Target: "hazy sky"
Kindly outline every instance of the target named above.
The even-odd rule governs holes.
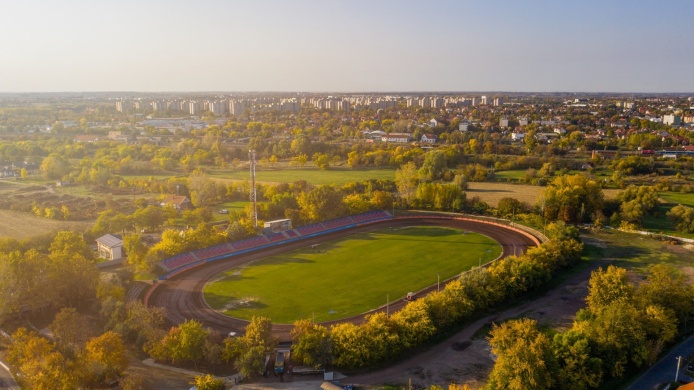
[[[694,92],[694,1],[526,0],[490,1],[398,0],[279,0],[273,1],[251,0],[119,0],[0,0],[0,92],[49,91],[496,91]]]

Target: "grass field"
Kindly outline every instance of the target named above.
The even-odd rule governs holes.
[[[389,228],[354,235],[349,238],[321,244],[315,249],[307,248],[257,261],[239,269],[233,269],[221,274],[204,288],[205,299],[210,306],[230,316],[249,319],[252,315],[262,315],[271,318],[273,323],[291,323],[298,319],[315,317],[315,321],[327,321],[359,314],[386,304],[387,296],[392,301],[401,299],[410,291],[416,291],[437,283],[437,273],[441,281],[478,265],[480,260],[485,263],[499,257],[502,248],[496,242],[485,236],[442,227],[409,227],[396,229]]]
[[[26,213],[0,209],[0,238],[4,238],[25,239],[59,230],[68,230],[83,231],[91,227],[94,224],[86,222],[77,222],[54,220],[44,218],[40,218],[28,213]]]
[[[694,194],[688,194],[676,192],[663,192],[659,193],[662,202],[658,207],[657,215],[651,215],[644,217],[643,226],[646,230],[681,237],[690,238],[694,238],[694,234],[684,233],[677,231],[670,220],[668,220],[666,216],[667,212],[675,206],[681,204],[690,207],[694,207]]]
[[[539,200],[546,187],[521,184],[516,184],[493,182],[470,182],[467,194],[468,199],[476,196],[493,207],[497,207],[500,199],[506,197],[511,197],[534,206],[538,204]],[[616,197],[618,190],[608,189],[604,189],[603,192],[606,199],[611,199]]]
[[[389,168],[352,169],[348,168],[332,168],[328,170],[320,170],[316,168],[306,168],[262,169],[257,170],[255,179],[259,182],[280,183],[292,183],[299,180],[305,180],[313,185],[334,184],[342,185],[347,183],[373,179],[393,180],[395,176],[395,169]],[[229,171],[213,171],[209,174],[214,178],[236,180],[249,180],[249,172],[246,168]]]

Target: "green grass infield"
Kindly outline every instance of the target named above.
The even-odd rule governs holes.
[[[204,293],[207,303],[213,308],[229,316],[246,319],[259,315],[269,317],[273,323],[291,323],[298,319],[308,318],[320,322],[339,319],[363,313],[386,304],[388,298],[393,301],[402,299],[407,293],[437,284],[437,274],[441,281],[498,257],[502,251],[500,245],[486,236],[446,227],[407,227],[403,228],[386,228],[353,235],[343,239],[318,244],[314,247],[307,243],[305,248],[280,255],[268,257],[243,266],[223,272],[205,286]]]

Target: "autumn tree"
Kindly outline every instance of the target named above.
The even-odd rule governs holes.
[[[604,201],[604,196],[602,190],[598,184],[594,181],[581,174],[574,175],[564,175],[556,177],[549,185],[544,193],[544,209],[545,217],[552,220],[556,219],[567,222],[580,222],[591,216],[597,211],[601,211]]]
[[[682,205],[677,205],[667,212],[667,218],[674,224],[676,229],[681,232],[690,233],[694,232],[694,208]]]
[[[225,384],[223,378],[216,378],[209,374],[205,375],[199,375],[195,377],[194,381],[189,384],[193,385],[198,390],[225,390]]]
[[[408,162],[398,169],[395,174],[395,181],[399,195],[409,206],[416,198],[416,193],[419,182],[419,173],[414,162]]]
[[[293,359],[298,363],[313,367],[324,367],[332,362],[332,341],[329,334],[328,329],[321,325],[312,323],[310,320],[299,320],[294,323],[294,327],[291,332],[293,341],[292,345]]]
[[[307,192],[299,194],[298,203],[301,208],[303,214],[305,214],[308,221],[318,221],[334,219],[346,215],[348,211],[347,207],[343,202],[343,195],[340,190],[332,186],[324,185],[320,185]]]
[[[83,356],[83,361],[89,372],[93,381],[97,383],[103,383],[109,380],[119,377],[128,366],[129,362],[126,352],[125,347],[120,335],[112,331],[107,332],[88,341],[86,344]]]
[[[489,340],[492,350],[496,357],[496,361],[489,377],[488,388],[493,389],[515,389],[519,390],[532,389],[550,389],[555,385],[557,368],[555,359],[551,349],[551,343],[548,337],[538,330],[536,321],[529,319],[509,320],[501,325],[495,325],[490,333]]]
[[[247,326],[244,336],[240,337],[229,337],[225,339],[225,344],[222,353],[222,359],[229,362],[233,362],[234,366],[239,370],[244,377],[251,377],[263,373],[265,369],[265,357],[277,344],[277,339],[272,336],[272,324],[269,318],[253,316]]]

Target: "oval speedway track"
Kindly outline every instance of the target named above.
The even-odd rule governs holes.
[[[213,329],[224,335],[233,332],[241,335],[249,321],[226,316],[210,308],[204,300],[203,288],[207,282],[223,271],[269,256],[283,253],[316,244],[346,237],[359,233],[387,227],[426,226],[435,226],[452,227],[485,235],[498,242],[502,247],[502,257],[516,254],[520,255],[529,247],[537,245],[537,240],[529,234],[509,227],[475,220],[466,220],[427,216],[412,218],[397,218],[301,240],[209,263],[181,273],[163,282],[154,290],[148,300],[147,305],[165,307],[167,320],[174,326],[188,319],[196,319],[205,326]],[[325,327],[340,322],[362,323],[365,316],[380,311],[385,311],[385,306],[356,316],[322,323]],[[290,332],[292,328],[292,324],[273,324],[273,332],[282,342],[291,340]],[[402,300],[392,301],[388,308],[392,312],[401,309],[407,303]],[[427,293],[436,289],[436,284],[422,291]]]

